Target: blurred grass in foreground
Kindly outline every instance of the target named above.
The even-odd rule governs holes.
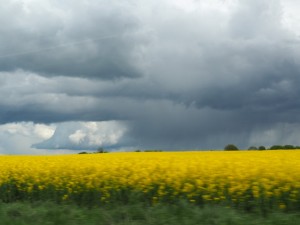
[[[140,203],[125,205],[115,204],[98,207],[88,208],[75,205],[58,204],[50,202],[36,202],[32,203],[26,202],[4,203],[0,203],[0,224],[11,225],[103,225],[178,225],[235,225],[300,225],[300,215],[295,213],[291,213],[273,212],[264,217],[253,213],[246,213],[233,209],[217,206],[211,206],[199,207],[184,201],[181,201],[175,205],[161,203],[151,206]]]

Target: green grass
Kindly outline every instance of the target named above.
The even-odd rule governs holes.
[[[151,207],[141,203],[134,203],[126,205],[109,205],[101,207],[87,208],[74,205],[66,205],[49,202],[26,202],[0,203],[0,224],[7,225],[74,225],[174,225],[229,225],[300,225],[300,214],[294,213],[273,212],[264,217],[263,215],[252,213],[246,213],[232,209],[218,206],[208,206],[201,208],[182,201],[175,205],[167,204],[158,204]]]

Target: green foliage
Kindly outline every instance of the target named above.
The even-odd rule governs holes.
[[[270,147],[270,150],[286,150],[299,149],[299,146],[287,145],[274,145]]]
[[[238,147],[233,144],[229,144],[225,146],[224,150],[227,151],[238,151],[239,150]]]
[[[162,150],[146,150],[143,152],[162,152]]]
[[[152,149],[148,150],[143,150],[145,151],[138,149],[133,152],[161,152],[164,150],[150,150]]]
[[[266,150],[265,146],[259,146],[258,148],[255,146],[251,146],[247,149],[250,150]]]
[[[274,145],[270,147],[270,150],[279,150],[283,149],[283,146],[279,145]]]
[[[296,148],[292,145],[284,145],[284,147],[283,145],[284,149],[294,149]]]
[[[71,204],[56,204],[52,202],[21,202],[5,204],[0,202],[0,216],[1,224],[10,225],[39,225],[43,224],[54,225],[105,225],[109,224],[118,225],[171,225],[175,224],[194,225],[242,225],[256,225],[260,224],[267,225],[296,225],[300,224],[300,219],[299,214],[291,213],[273,212],[264,217],[260,214],[254,213],[249,214],[229,208],[209,205],[204,207],[199,207],[185,201],[181,201],[176,204],[157,204],[151,206],[139,203],[129,204],[115,204],[108,206],[103,206],[91,208],[81,207]]]
[[[98,148],[96,153],[107,153],[109,152],[105,151],[103,147],[100,147]]]

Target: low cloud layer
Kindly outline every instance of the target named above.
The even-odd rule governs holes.
[[[46,140],[52,136],[55,130],[55,126],[53,125],[35,124],[31,122],[26,123],[22,122],[20,123],[11,123],[0,125],[0,154],[50,154],[51,152],[44,150],[37,149],[31,148],[31,145],[36,142],[40,142],[41,141]]]
[[[52,137],[40,143],[32,145],[33,147],[41,149],[64,149],[87,150],[92,150],[96,151],[99,147],[120,148],[124,141],[122,140],[123,136],[126,131],[126,127],[122,123],[114,121],[108,121],[104,122],[68,122],[59,124],[56,129]]]
[[[0,9],[0,20],[11,21],[0,28],[0,96],[0,124],[21,124],[25,121],[33,124],[56,124],[57,129],[50,139],[32,142],[36,148],[51,148],[87,149],[102,145],[108,148],[123,147],[177,149],[207,149],[222,148],[229,143],[234,143],[243,148],[253,145],[291,144],[300,145],[297,136],[300,122],[299,109],[300,58],[299,16],[300,6],[296,0],[198,1],[189,0],[137,1],[98,1],[90,0],[76,3],[69,1],[12,1]],[[89,126],[95,122],[103,123],[91,131]]]

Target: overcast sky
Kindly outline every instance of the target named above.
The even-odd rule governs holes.
[[[241,148],[247,148],[251,145],[300,144],[300,2],[296,0],[126,0],[88,0],[82,1],[64,0],[0,0],[0,57],[0,154],[43,154],[95,150],[98,146],[111,150],[148,149],[221,149],[231,142]]]

